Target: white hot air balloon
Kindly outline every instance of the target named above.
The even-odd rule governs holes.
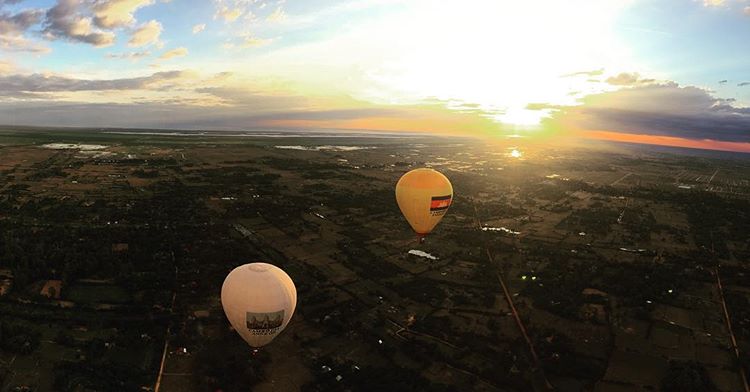
[[[271,342],[288,324],[295,310],[297,298],[296,288],[291,278],[282,270],[274,265],[259,262],[239,266],[230,272],[223,283],[221,294],[221,302],[225,313],[232,326],[249,345],[255,348],[261,347]]]

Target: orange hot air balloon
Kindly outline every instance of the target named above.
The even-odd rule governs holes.
[[[396,185],[396,199],[399,207],[404,216],[418,236],[422,238],[432,231],[444,216],[451,204],[453,196],[453,189],[449,180],[440,172],[427,168],[420,168],[408,172],[401,177]]]

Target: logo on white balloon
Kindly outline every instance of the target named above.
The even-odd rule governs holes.
[[[284,317],[284,310],[273,312],[258,313],[250,312],[246,312],[246,328],[254,335],[272,335],[276,333],[283,323]]]

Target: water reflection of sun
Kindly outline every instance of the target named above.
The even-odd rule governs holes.
[[[521,158],[522,154],[522,152],[516,149],[514,149],[510,152],[510,156],[514,158]]]

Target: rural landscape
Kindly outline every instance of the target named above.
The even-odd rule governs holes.
[[[223,132],[3,127],[0,132],[0,392],[41,391],[543,391],[743,391],[743,377],[750,369],[750,161],[749,155],[591,141],[574,147],[528,144],[523,138],[487,140],[402,133],[329,132]],[[297,308],[286,330],[271,344],[253,352],[230,327],[218,299],[223,279],[235,266],[261,260],[286,270],[298,289]],[[397,208],[393,189],[401,174],[418,167],[430,167],[446,175],[454,186],[454,202],[440,225],[420,244]]]

